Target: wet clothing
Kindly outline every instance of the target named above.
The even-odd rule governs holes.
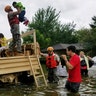
[[[49,83],[58,83],[59,79],[56,73],[57,72],[57,68],[48,68],[48,77]]]
[[[17,15],[15,15],[14,16],[13,11],[12,11],[8,13],[8,18],[11,29],[12,37],[13,40],[12,41],[9,45],[9,51],[14,51],[15,46],[17,49],[17,51],[21,51],[21,40],[19,28],[19,18],[18,20]]]
[[[77,93],[79,89],[80,85],[80,83],[78,83],[67,81],[65,87],[66,89],[67,87],[67,90],[72,92]]]
[[[86,69],[81,69],[81,75],[84,76],[88,76],[88,70]]]
[[[47,54],[45,54],[46,60],[46,64],[48,71],[48,81],[51,83],[56,83],[60,80],[59,79],[57,75],[57,65],[59,64],[60,60],[58,55],[54,53],[50,56]]]
[[[68,69],[68,75],[69,73],[68,79],[66,83],[65,88],[67,88],[67,89],[72,91],[73,92],[77,92],[79,88],[81,81],[81,74],[80,70],[81,72],[80,67],[80,59],[78,55],[76,54],[72,56],[69,61],[70,63],[71,65],[72,63],[73,69]]]

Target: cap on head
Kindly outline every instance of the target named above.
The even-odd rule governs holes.
[[[5,6],[4,10],[6,11],[4,12],[9,12],[11,10],[11,6],[10,5],[6,5],[8,6]]]
[[[49,47],[48,46],[47,51],[53,51],[55,49],[53,47]]]

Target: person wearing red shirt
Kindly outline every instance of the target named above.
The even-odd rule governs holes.
[[[68,68],[68,77],[67,81],[65,85],[65,88],[70,91],[75,93],[78,92],[80,86],[81,80],[80,64],[80,60],[79,56],[75,53],[76,51],[76,50],[75,46],[69,46],[68,48],[67,46],[66,52],[68,56],[70,56],[69,62],[68,60],[66,56],[67,55],[61,55],[61,57],[65,60],[67,68]]]

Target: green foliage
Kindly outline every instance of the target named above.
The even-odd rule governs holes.
[[[33,36],[31,35],[23,38],[23,43],[26,44],[34,42],[33,41]]]
[[[38,10],[33,18],[31,23],[30,23],[28,27],[30,28],[28,29],[34,29],[36,30],[36,34],[37,40],[39,43],[41,48],[44,49],[42,48],[47,48],[49,46],[54,45],[58,43],[76,43],[78,42],[77,38],[74,33],[75,28],[76,24],[75,26],[74,22],[66,24],[62,25],[64,24],[62,24],[58,21],[60,12],[56,13],[56,8],[55,10],[52,6],[51,8],[49,5],[47,9],[43,9],[43,8]],[[25,43],[27,41],[26,37],[25,39]]]
[[[54,8],[49,6],[48,7],[47,9],[43,9],[43,8],[38,10],[37,13],[36,13],[34,18],[33,19],[31,24],[29,25],[30,29],[33,28],[40,31],[40,33],[44,34],[45,37],[50,37],[50,32],[51,34],[54,30],[54,29],[58,23],[59,13],[61,12],[57,13],[56,14],[56,9],[52,9]]]
[[[29,23],[28,30],[35,29],[36,31],[36,37],[38,42],[39,42],[41,49],[46,48],[49,46],[54,45],[58,43],[83,43],[87,49],[91,50],[94,53],[91,53],[96,55],[96,49],[95,51],[96,45],[96,16],[92,17],[92,22],[93,23],[89,24],[91,28],[92,29],[87,29],[83,28],[77,31],[75,29],[76,24],[74,24],[74,22],[66,24],[61,24],[59,20],[60,12],[57,13],[56,11],[57,10],[52,7],[48,6],[48,8],[47,9],[43,9],[43,8],[38,10],[33,18],[31,23],[30,24]],[[29,43],[33,42],[33,38],[32,36],[28,36],[24,38],[23,37],[24,43]]]
[[[93,16],[92,19],[94,21],[90,24],[89,24],[92,29],[96,28],[96,16]]]
[[[77,43],[78,41],[76,36],[75,35],[75,28],[76,24],[75,26],[74,22],[71,23],[62,25],[61,30],[61,32],[60,33],[62,38],[61,39],[62,43]]]
[[[81,43],[88,42],[86,41],[90,38],[89,37],[91,38],[91,31],[88,29],[83,28],[75,32],[76,37],[78,38],[78,42]]]
[[[94,56],[95,54],[96,56],[96,28],[88,29],[83,29],[85,28],[78,30],[76,33],[77,39],[78,37],[78,42],[83,44],[85,48],[86,49],[90,51],[90,55]]]
[[[46,39],[43,34],[41,34],[37,29],[36,31],[36,37],[38,42],[39,42],[41,49],[44,47],[45,49],[47,45],[48,47],[49,45],[51,40],[52,39],[47,37]]]
[[[90,42],[89,42],[91,46],[93,56],[94,55],[96,55],[96,16],[93,16],[92,19],[92,23],[90,24],[91,30],[91,35]]]
[[[78,43],[82,43],[86,49],[90,51],[92,56],[96,55],[96,16],[92,17],[92,22],[93,23],[89,24],[91,28],[92,29],[83,28],[77,31],[75,31],[74,35],[75,33],[75,39],[77,36]]]

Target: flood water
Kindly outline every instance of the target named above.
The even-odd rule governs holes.
[[[6,84],[2,86],[0,86],[0,96],[96,96],[96,66],[93,66],[89,71],[89,77],[83,77],[83,80],[81,84],[80,89],[78,94],[74,94],[69,92],[65,89],[64,88],[65,82],[67,78],[64,78],[60,77],[60,80],[58,84],[48,84],[48,87],[47,88],[43,88],[37,89],[35,85],[35,84],[28,85],[20,84],[14,85]]]

